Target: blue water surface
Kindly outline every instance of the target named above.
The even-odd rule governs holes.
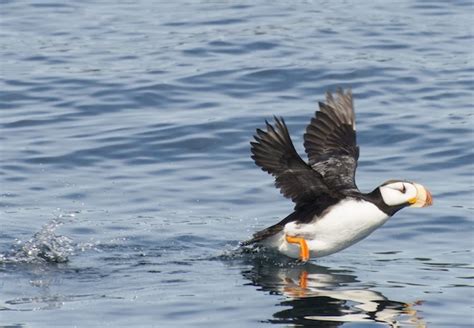
[[[472,327],[473,323],[473,213],[474,207],[473,52],[473,1],[418,1],[364,2],[342,1],[254,2],[178,1],[0,1],[0,327],[298,327]],[[302,265],[274,255],[237,253],[238,242],[290,213],[293,205],[273,187],[273,179],[255,166],[250,157],[249,142],[256,130],[274,115],[285,117],[297,149],[303,154],[302,135],[326,89],[353,87],[356,108],[358,140],[361,150],[356,182],[362,191],[370,191],[385,180],[396,178],[412,180],[427,186],[434,195],[434,207],[403,210],[369,238],[343,252]]]

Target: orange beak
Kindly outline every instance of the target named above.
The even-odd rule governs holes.
[[[415,188],[416,186],[417,193],[416,197],[413,198],[409,200],[410,206],[413,207],[424,207],[431,206],[433,203],[433,199],[431,193],[423,186],[419,184],[415,183],[414,184]]]

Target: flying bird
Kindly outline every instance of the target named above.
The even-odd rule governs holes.
[[[294,211],[278,223],[255,233],[251,239],[240,244],[244,246],[253,244],[275,249],[287,256],[305,261],[313,257],[323,257],[340,251],[365,238],[401,209],[407,207],[424,207],[432,205],[432,195],[424,186],[405,180],[388,180],[368,193],[363,193],[356,187],[355,174],[359,152],[359,148],[356,141],[356,128],[352,92],[339,89],[334,93],[326,92],[326,102],[319,102],[319,109],[307,127],[304,136],[304,147],[310,163],[305,162],[296,151],[283,118],[274,117],[275,121],[273,125],[266,121],[266,130],[258,129],[251,146],[252,158],[259,167],[275,177],[275,184],[284,196],[291,199],[295,204]]]

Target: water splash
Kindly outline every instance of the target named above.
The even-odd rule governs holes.
[[[284,268],[304,265],[305,263],[293,258],[287,257],[278,252],[278,251],[257,245],[243,246],[239,244],[223,251],[220,255],[214,257],[210,259],[233,262],[234,261],[242,261],[245,263],[257,263],[257,262],[268,265]]]
[[[44,225],[39,232],[35,233],[29,240],[25,241],[18,240],[9,252],[5,253],[0,253],[0,263],[63,263],[69,261],[69,257],[73,255],[77,245],[68,237],[56,234],[56,229],[65,223],[65,218],[73,218],[75,214],[61,214]]]

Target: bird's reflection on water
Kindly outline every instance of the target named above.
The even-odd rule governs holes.
[[[337,270],[309,263],[303,264],[276,264],[266,260],[254,258],[250,260],[251,269],[242,271],[243,276],[250,281],[262,291],[285,296],[284,300],[278,305],[279,309],[268,322],[279,324],[289,324],[319,327],[338,327],[346,323],[382,323],[390,327],[408,326],[413,327],[426,327],[415,309],[419,302],[406,303],[389,299],[379,292],[364,288],[357,279],[356,275],[351,270]]]

